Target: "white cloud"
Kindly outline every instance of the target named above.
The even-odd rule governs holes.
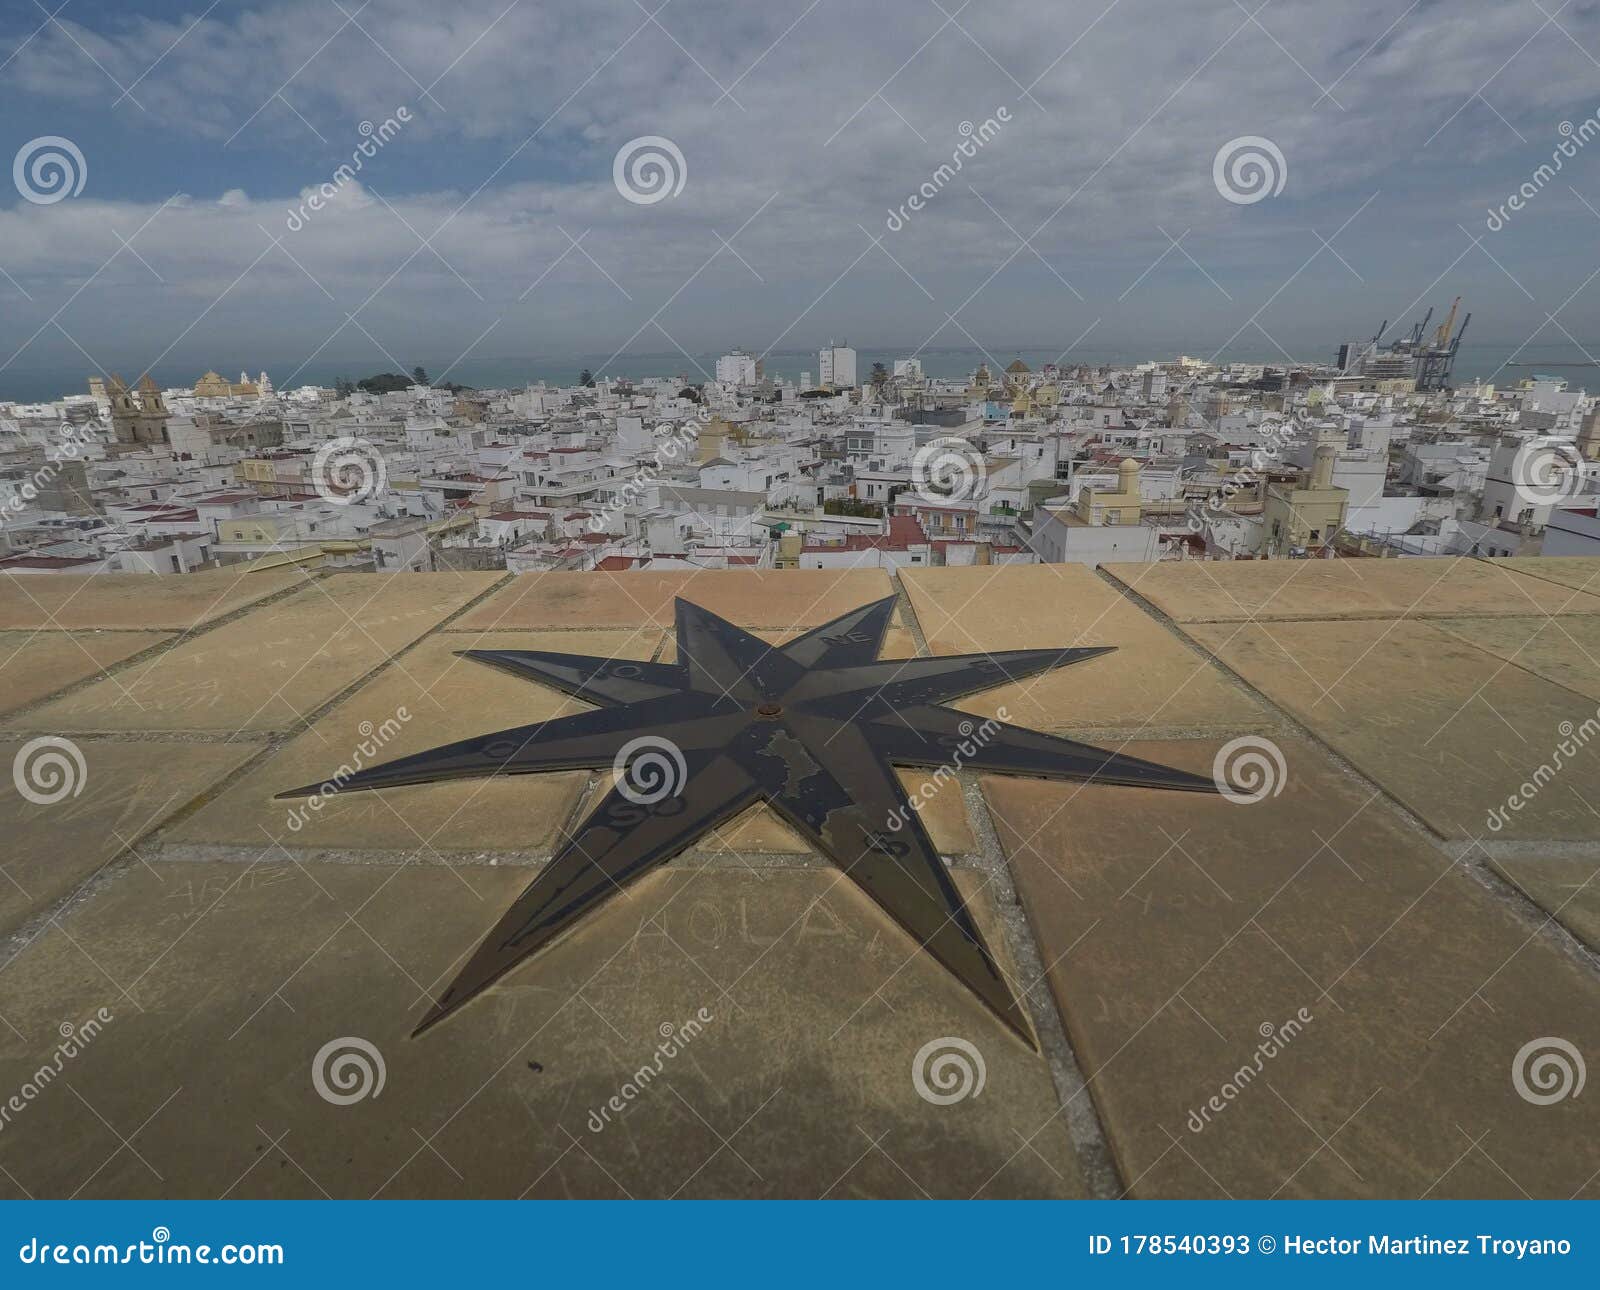
[[[221,349],[289,331],[307,352],[378,289],[361,321],[420,339],[431,329],[462,347],[495,320],[516,345],[561,352],[621,343],[693,275],[660,322],[684,347],[810,341],[831,329],[918,340],[1018,252],[958,315],[987,345],[1075,335],[1093,318],[1133,335],[1226,335],[1299,270],[1263,324],[1295,345],[1334,340],[1359,317],[1399,312],[1469,244],[1457,224],[1482,233],[1482,209],[1548,151],[1558,121],[1594,104],[1593,62],[1573,41],[1600,48],[1593,6],[1569,8],[1545,30],[1535,8],[1481,0],[1407,8],[1408,0],[1279,1],[1250,22],[1239,4],[1123,0],[1111,8],[1013,0],[968,6],[955,26],[928,0],[857,6],[668,5],[656,27],[636,4],[372,1],[353,26],[322,0],[281,0],[225,17],[115,18],[101,31],[76,22],[38,34],[9,68],[35,116],[103,108],[125,150],[196,158],[177,184],[194,195],[155,214],[156,201],[99,197],[0,211],[0,265],[36,296],[0,320],[0,363],[90,274],[112,261],[60,320],[87,349],[120,344],[115,300],[134,291],[155,333],[170,339],[227,288],[200,332]],[[1494,251],[1539,300],[1533,307],[1482,252],[1470,252],[1434,294],[1463,289],[1495,305],[1474,327],[1537,323],[1574,285],[1570,254],[1587,254],[1591,216],[1562,188]],[[639,134],[664,134],[684,150],[691,177],[681,197],[643,208],[619,200],[609,175],[616,148]],[[1246,209],[1219,200],[1210,167],[1218,145],[1244,133],[1270,136],[1289,160],[1284,196]],[[962,121],[980,122],[1004,104],[1014,119],[900,234],[888,236],[884,217],[950,156]],[[416,119],[321,211],[292,232],[287,218],[360,144],[359,122],[384,120],[404,104]],[[1380,196],[1337,242],[1362,284],[1319,246],[1375,190]],[[735,244],[762,282],[719,243],[772,198]],[[1158,230],[1170,232],[1234,298],[1225,299]],[[134,245],[163,282],[118,243],[148,221]],[[32,344],[52,353],[66,345],[50,326]],[[1167,257],[1136,290],[1128,288],[1163,250]],[[670,347],[653,325],[637,344]]]

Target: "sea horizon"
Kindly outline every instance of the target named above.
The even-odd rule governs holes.
[[[719,354],[661,351],[621,354],[599,353],[544,357],[470,356],[460,361],[416,359],[434,381],[448,381],[477,389],[518,389],[543,382],[555,386],[576,385],[583,372],[636,379],[683,375],[691,385],[707,379]],[[1146,362],[1176,362],[1181,355],[1220,362],[1290,366],[1285,356],[1269,347],[1232,346],[1217,354],[1203,346],[1177,347],[1169,345],[1062,348],[1037,344],[1019,347],[927,346],[916,352],[928,377],[957,378],[971,374],[982,362],[1002,369],[1018,357],[1035,370],[1045,364],[1129,367]],[[1600,341],[1591,346],[1566,341],[1549,343],[1462,343],[1455,368],[1457,386],[1487,380],[1506,385],[1543,373],[1567,378],[1573,388],[1585,387],[1584,370],[1600,368],[1589,356],[1600,353]],[[279,390],[311,384],[332,388],[341,377],[356,380],[394,370],[393,364],[329,360],[296,365],[241,359],[210,366],[225,377],[246,371],[252,379],[264,369]],[[12,371],[0,374],[0,402],[40,403],[87,391],[87,373],[52,369],[34,373]],[[770,352],[763,360],[765,374],[793,381],[809,370],[814,381],[818,370],[816,350],[789,349]],[[865,384],[876,361],[891,369],[894,361],[912,356],[915,347],[857,346],[857,379]],[[154,368],[161,388],[190,387],[207,369],[188,370],[170,358]],[[1326,355],[1297,354],[1293,364],[1331,362],[1338,342],[1332,342]],[[111,364],[112,370],[132,383],[145,369]]]

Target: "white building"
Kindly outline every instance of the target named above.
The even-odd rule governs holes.
[[[853,387],[857,382],[857,355],[855,350],[846,346],[834,346],[830,340],[830,344],[819,351],[819,376],[821,386],[837,389]]]
[[[1558,508],[1552,511],[1544,535],[1542,554],[1549,556],[1600,556],[1600,516],[1594,506],[1583,508]]]
[[[715,367],[715,379],[720,382],[736,386],[752,386],[757,382],[756,358],[740,349],[736,350],[717,359]]]
[[[1544,528],[1557,501],[1582,491],[1581,468],[1573,463],[1577,452],[1569,440],[1537,435],[1504,435],[1494,446],[1482,493],[1481,519],[1537,532]]]

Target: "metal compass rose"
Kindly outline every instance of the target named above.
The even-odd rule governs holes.
[[[342,790],[379,789],[461,778],[578,769],[615,768],[615,784],[500,920],[417,1028],[417,1035],[450,1014],[637,877],[666,861],[753,803],[765,801],[810,844],[840,866],[885,912],[1031,1045],[1029,1026],[892,767],[953,765],[984,772],[1213,792],[1213,779],[1002,723],[982,722],[942,704],[969,694],[1107,653],[1111,647],[1015,650],[988,654],[877,660],[896,602],[894,596],[863,606],[782,646],[773,646],[683,598],[675,601],[678,664],[650,663],[540,651],[468,650],[462,654],[600,705],[593,711],[490,733],[358,771]],[[322,787],[310,785],[279,796],[312,796]]]

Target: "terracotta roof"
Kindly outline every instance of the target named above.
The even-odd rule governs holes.
[[[914,516],[896,514],[889,517],[889,533],[876,535],[846,534],[841,544],[836,537],[832,541],[824,540],[824,535],[807,534],[801,549],[809,551],[824,551],[905,550],[914,545],[925,545],[929,540],[923,528]]]

